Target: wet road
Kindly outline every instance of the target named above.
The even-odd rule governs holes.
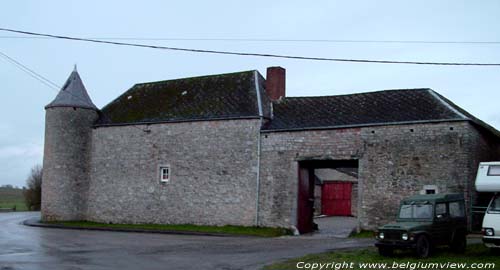
[[[311,253],[323,252],[334,249],[364,246],[372,246],[372,240],[342,239],[329,238],[322,239],[307,236],[293,237],[268,238],[227,237],[174,235],[158,234],[111,232],[57,229],[30,227],[21,224],[24,220],[40,216],[37,212],[24,212],[19,213],[0,213],[0,270],[25,269],[75,269],[229,269],[258,269],[270,263]]]

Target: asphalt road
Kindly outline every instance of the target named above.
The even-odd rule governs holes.
[[[336,249],[368,246],[372,246],[372,241],[368,239],[361,240],[355,239],[323,238],[315,236],[283,237],[278,238],[226,237],[153,234],[75,230],[29,227],[21,224],[24,220],[39,216],[39,212],[22,212],[18,213],[0,213],[0,270],[25,269],[69,269],[73,270],[82,269],[225,269],[259,269],[268,264],[289,258]]]

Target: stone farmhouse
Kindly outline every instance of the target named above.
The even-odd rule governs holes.
[[[455,192],[464,193],[470,207],[477,199],[473,185],[478,163],[500,159],[500,137],[498,131],[471,115],[431,89],[388,90],[355,94],[312,97],[287,97],[285,93],[285,70],[280,67],[270,67],[265,78],[257,71],[250,71],[136,84],[100,110],[92,103],[77,71],[73,71],[54,101],[46,106],[46,117],[42,206],[42,219],[46,221],[67,220],[85,220],[110,223],[135,223],[233,225],[297,228],[302,234],[313,230],[313,215],[316,207],[316,214],[357,216],[359,229],[370,229],[395,218],[400,198],[413,194]]]

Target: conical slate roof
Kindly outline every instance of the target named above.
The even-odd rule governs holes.
[[[93,103],[90,98],[82,81],[75,67],[75,68],[58,94],[54,100],[45,107],[45,109],[49,108],[58,107],[73,107],[91,109],[97,110],[97,107]]]

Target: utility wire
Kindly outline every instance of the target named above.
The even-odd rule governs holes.
[[[366,63],[391,64],[402,64],[425,65],[456,66],[500,66],[500,63],[471,63],[449,62],[432,62],[410,61],[401,61],[379,60],[357,59],[334,58],[314,57],[283,55],[273,54],[253,53],[243,52],[221,51],[216,50],[194,49],[175,47],[171,47],[152,45],[143,44],[101,40],[65,36],[32,32],[10,29],[4,28],[0,28],[0,31],[3,31],[28,35],[61,39],[96,43],[117,45],[122,46],[126,46],[147,48],[167,50],[201,53],[219,54],[226,55],[249,56],[266,57],[301,60],[326,61],[343,62]]]
[[[2,52],[0,52],[0,56],[1,56],[8,61],[16,66],[16,67],[35,79],[42,83],[48,87],[57,91],[57,90],[61,88],[61,87],[51,81],[38,73],[29,68],[18,61],[9,56]]]
[[[447,41],[443,40],[441,41],[419,40],[361,40],[339,39],[279,39],[257,38],[191,38],[169,37],[85,37],[86,39],[103,40],[124,40],[147,41],[210,41],[245,42],[286,42],[309,43],[361,43],[404,44],[494,44],[492,45],[500,44],[500,41]],[[51,39],[51,37],[33,36],[0,36],[0,39]]]
[[[0,51],[0,56],[7,60],[18,68],[23,71],[30,76],[34,78],[48,87],[52,89],[57,91],[61,89],[70,95],[81,101],[87,102],[87,101],[78,96],[77,96],[70,92],[68,92],[63,89],[59,86],[43,76],[13,58]],[[132,127],[137,129],[143,132],[147,133],[151,132],[147,129],[144,129],[140,128],[135,125],[131,125]]]

